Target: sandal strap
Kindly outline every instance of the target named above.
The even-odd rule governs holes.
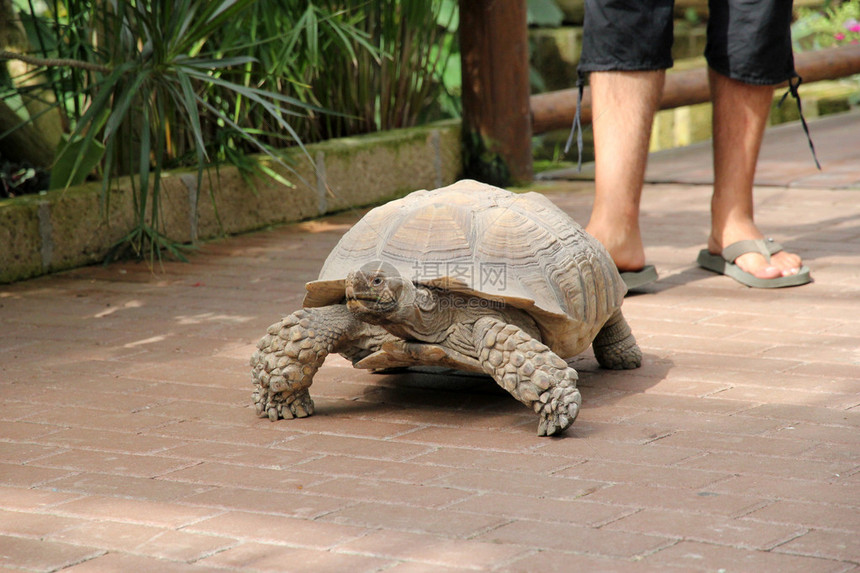
[[[782,246],[771,238],[766,239],[744,240],[736,242],[726,247],[722,252],[722,257],[727,261],[732,263],[740,256],[747,253],[757,253],[761,254],[770,262],[770,256],[783,250]]]

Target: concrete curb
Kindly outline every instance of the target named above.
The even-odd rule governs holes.
[[[196,171],[174,172],[163,178],[159,205],[166,235],[176,242],[189,243],[306,219],[354,207],[373,204],[419,188],[436,188],[453,182],[462,171],[460,121],[447,121],[425,126],[335,140],[307,146],[307,155],[296,148],[285,153],[284,161],[293,168],[292,172],[266,157],[262,163],[293,184],[291,188],[263,175],[245,179],[236,167],[220,167],[205,174],[199,190]],[[133,211],[134,192],[131,179],[126,177],[110,192],[106,205],[102,204],[101,183],[90,183],[61,191],[0,201],[0,284],[103,261],[110,248],[134,229]]]

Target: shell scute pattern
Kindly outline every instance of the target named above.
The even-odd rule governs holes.
[[[339,285],[350,270],[374,261],[389,262],[404,276],[420,283],[451,286],[468,294],[501,301],[529,312],[537,322],[548,346],[563,356],[572,356],[585,349],[608,318],[622,305],[625,288],[610,258],[601,245],[546,197],[536,193],[516,194],[474,181],[461,181],[451,186],[431,191],[418,191],[374,209],[347,232],[325,262],[318,281],[309,283],[305,307],[321,306],[338,302]]]
[[[592,345],[597,363],[606,368],[627,369],[641,365],[641,352],[620,309],[626,289],[607,251],[546,197],[535,193],[517,194],[472,181],[462,181],[444,189],[417,192],[372,210],[345,234],[325,262],[318,280],[308,283],[303,307],[270,327],[250,359],[256,414],[274,420],[306,417],[315,413],[309,387],[328,354],[338,352],[357,367],[377,370],[422,365],[485,373],[539,416],[538,435],[555,435],[571,426],[583,402],[576,386],[579,374],[565,361]]]

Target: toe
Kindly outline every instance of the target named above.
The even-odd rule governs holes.
[[[802,264],[802,260],[798,255],[784,251],[780,251],[772,256],[771,260],[771,264],[780,270],[780,276],[788,276],[797,274]]]
[[[746,272],[758,278],[765,279],[771,279],[783,276],[783,271],[766,260],[761,254],[755,253],[746,253],[735,260],[736,265]]]

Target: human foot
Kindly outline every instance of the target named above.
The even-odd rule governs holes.
[[[799,274],[802,267],[802,259],[798,255],[782,250],[769,249],[769,257],[759,252],[746,252],[735,258],[732,262],[745,272],[761,279],[771,279]],[[724,234],[724,241],[718,241],[713,234],[708,238],[708,252],[714,255],[724,254],[726,247],[747,240],[761,240],[765,237],[756,231],[750,236],[740,236],[736,234]]]
[[[643,242],[638,228],[617,228],[599,224],[591,221],[586,228],[587,232],[597,239],[606,248],[620,272],[636,272],[642,270],[645,266],[645,256]]]
[[[754,255],[761,258],[769,263],[774,255],[782,252],[782,246],[770,239],[746,239],[728,245],[718,254],[713,254],[708,248],[700,251],[697,261],[701,267],[730,277],[747,286],[757,288],[777,288],[803,285],[812,281],[808,267],[802,266],[795,270],[783,271],[772,265],[768,265],[759,275],[755,275],[741,267],[737,262],[742,258],[749,255]]]

